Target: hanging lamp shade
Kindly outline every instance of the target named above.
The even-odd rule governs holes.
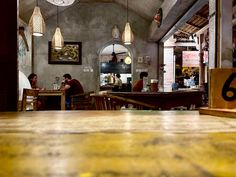
[[[31,33],[33,34],[31,35],[38,36],[43,36],[43,35],[45,32],[45,23],[43,18],[39,7],[37,6],[35,6],[33,13],[29,21],[29,25]]]
[[[75,0],[46,0],[49,2],[57,6],[68,6],[74,3]]]
[[[63,37],[61,33],[61,31],[59,27],[57,27],[55,31],[54,35],[52,39],[52,47],[57,50],[58,50],[62,49],[64,45],[64,41]]]
[[[130,45],[134,40],[134,36],[130,26],[130,24],[128,21],[125,26],[124,33],[123,31],[122,37],[122,41],[123,41],[125,45]]]
[[[122,35],[122,41],[123,41],[125,45],[130,45],[134,40],[134,36],[130,26],[130,24],[128,20],[128,0],[126,1],[127,3],[127,10],[126,8],[127,12],[127,19],[123,34]]]
[[[63,37],[61,33],[61,31],[59,27],[58,11],[58,5],[57,7],[57,27],[55,31],[54,35],[52,39],[52,48],[57,49],[55,50],[60,50],[62,49],[64,45],[64,41]]]

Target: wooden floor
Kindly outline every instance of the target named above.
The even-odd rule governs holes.
[[[236,177],[236,119],[217,117],[206,115],[199,115],[198,111],[41,111],[36,112],[0,113],[0,177]]]

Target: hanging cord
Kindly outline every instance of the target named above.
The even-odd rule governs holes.
[[[59,22],[58,13],[59,15],[58,10],[58,5],[57,7],[57,27],[59,27]]]
[[[36,6],[38,6],[38,0],[36,0]]]
[[[128,21],[128,0],[127,1],[127,23]]]

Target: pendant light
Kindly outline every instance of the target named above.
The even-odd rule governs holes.
[[[29,21],[29,24],[30,30],[32,34],[32,35],[37,36],[43,36],[43,35],[45,32],[45,23],[41,13],[40,9],[38,5],[38,0],[36,1],[36,5],[35,7],[32,15]]]
[[[62,49],[64,45],[64,41],[63,37],[61,33],[61,31],[58,24],[59,24],[58,21],[58,5],[57,8],[57,25],[54,35],[52,39],[52,47],[57,50],[58,50]]]
[[[130,52],[129,51],[127,56],[126,57],[124,61],[126,65],[127,63],[127,65],[132,63],[132,60],[130,56]]]
[[[130,56],[128,55],[125,59],[125,61],[124,59],[125,64],[131,64],[132,60]]]
[[[122,35],[122,39],[125,45],[129,45],[133,42],[134,38],[133,33],[131,29],[130,24],[128,20],[128,0],[127,1],[127,20],[124,31]]]

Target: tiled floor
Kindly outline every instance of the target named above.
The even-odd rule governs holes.
[[[218,176],[227,177],[236,177],[236,119],[201,115],[196,111],[79,111],[81,112],[73,111],[51,111],[46,112],[6,113],[0,113],[0,177],[132,177],[214,177]]]

